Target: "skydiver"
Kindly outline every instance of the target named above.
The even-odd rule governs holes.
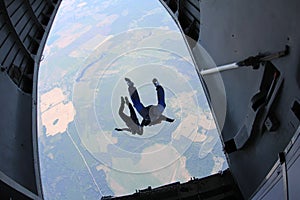
[[[152,81],[155,87],[156,87],[158,104],[156,105],[150,105],[146,107],[141,103],[138,92],[134,86],[134,84],[129,78],[125,78],[125,82],[126,80],[128,87],[129,85],[128,89],[133,105],[138,112],[143,118],[141,125],[142,127],[145,126],[149,126],[161,123],[163,121],[172,122],[176,119],[172,119],[167,117],[162,114],[166,106],[165,101],[164,89],[163,88],[159,83],[157,79],[155,77]]]
[[[121,97],[121,102],[119,110],[119,115],[123,121],[124,121],[127,126],[127,128],[115,128],[116,131],[127,131],[132,133],[133,134],[137,134],[142,135],[143,133],[143,127],[141,126],[137,117],[134,109],[131,103],[129,102],[127,97],[126,96],[124,101],[124,97]],[[125,101],[130,111],[130,116],[126,115],[124,112],[124,107]]]

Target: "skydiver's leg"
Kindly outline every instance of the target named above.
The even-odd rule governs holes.
[[[121,97],[121,103],[119,109],[119,115],[124,122],[126,122],[128,120],[128,116],[124,113],[124,106],[125,102],[123,97]]]
[[[127,97],[125,97],[125,103],[127,104],[130,111],[130,117],[135,124],[140,125],[139,122],[138,117],[137,119],[136,113],[132,105],[129,101]]]
[[[121,103],[119,109],[119,115],[123,113],[124,111],[124,106],[125,102],[123,97],[121,97]]]
[[[152,81],[154,85],[155,86],[157,91],[157,95],[158,105],[164,106],[162,107],[164,108],[166,107],[165,100],[164,90],[162,86],[161,86],[156,78],[155,77]]]
[[[132,120],[133,120],[135,124],[140,125],[139,122],[138,118],[137,117],[134,109],[131,103],[130,104],[129,102],[128,107],[130,111],[130,116]]]
[[[166,105],[165,102],[165,97],[164,90],[162,86],[158,85],[157,87],[156,85],[157,96],[158,104],[164,107],[165,109]]]
[[[139,96],[139,95],[135,87],[133,86],[129,86],[128,90],[132,101],[133,105],[140,115],[144,118],[148,115],[148,111],[145,107],[141,102]]]
[[[144,107],[144,106],[141,102],[139,96],[139,95],[135,87],[133,86],[129,86],[128,90],[133,104],[134,106],[137,110],[139,113]]]

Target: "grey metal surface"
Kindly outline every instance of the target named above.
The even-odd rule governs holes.
[[[279,127],[275,132],[264,131],[258,134],[254,134],[247,143],[246,147],[241,150],[228,154],[228,159],[230,168],[238,183],[245,197],[248,198],[259,185],[271,168],[277,159],[277,154],[284,149],[292,137],[299,122],[295,114],[291,109],[294,101],[299,98],[299,54],[300,30],[297,24],[299,17],[297,10],[300,6],[299,1],[293,1],[285,2],[277,0],[273,1],[253,1],[235,0],[213,1],[200,1],[201,17],[200,36],[199,41],[212,57],[218,66],[238,61],[252,55],[256,55],[260,52],[276,52],[284,49],[285,45],[289,45],[291,49],[289,56],[272,61],[272,64],[279,70],[284,82],[279,95],[272,106],[271,110],[276,116],[280,123]],[[222,132],[223,141],[227,141],[235,136],[246,121],[246,115],[251,109],[251,99],[255,94],[259,92],[264,67],[262,66],[257,71],[250,68],[244,68],[232,71],[226,71],[221,74],[224,84],[227,103],[226,108],[225,123]],[[218,104],[218,99],[211,99],[212,104]],[[216,116],[223,116],[217,113],[221,109],[214,109]]]
[[[289,185],[288,189],[289,193],[289,198],[292,199],[298,199],[300,195],[299,187],[299,183],[300,171],[299,172],[300,166],[300,153],[299,149],[300,147],[298,145],[298,151],[296,157],[297,157],[293,164],[290,167],[288,171],[288,179]]]
[[[1,105],[0,110],[0,153],[2,161],[0,162],[1,198],[32,198],[34,199],[42,197],[38,165],[36,134],[35,100],[36,96],[33,90],[37,87],[33,84],[37,76],[37,69],[44,45],[60,1],[40,0],[35,1],[31,0],[26,1],[10,0],[2,0],[0,3],[0,60],[1,67],[0,76],[0,90],[1,96],[0,101]]]
[[[299,179],[300,175],[299,171],[300,163],[300,125],[291,141],[283,153],[284,157],[284,163],[279,159],[275,164],[272,169],[265,178],[256,192],[252,195],[252,199],[262,199],[266,200],[277,199],[298,199],[300,194],[299,187]]]
[[[33,148],[31,132],[31,96],[20,91],[8,77],[6,74],[1,73],[0,76],[1,106],[1,118],[0,125],[1,129],[0,133],[1,141],[0,139],[1,157],[0,168],[3,173],[12,178],[33,192],[37,192],[35,181],[33,161],[33,153],[32,148]]]

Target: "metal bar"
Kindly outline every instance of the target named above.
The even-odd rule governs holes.
[[[228,64],[226,65],[220,66],[213,68],[205,70],[203,70],[199,73],[202,75],[207,75],[220,72],[234,69],[241,67],[236,64],[238,63],[230,63],[232,64]]]

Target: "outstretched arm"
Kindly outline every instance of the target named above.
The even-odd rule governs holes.
[[[150,123],[149,125],[152,126],[150,125],[155,125],[161,123],[162,121],[166,121],[171,123],[172,122],[176,120],[174,119],[172,119],[167,117],[163,115],[162,115],[155,121]]]
[[[175,121],[175,119],[169,118],[163,115],[161,115],[162,120],[169,122],[170,122],[170,123]]]
[[[128,128],[115,128],[116,131],[126,131],[130,132],[132,131]]]

